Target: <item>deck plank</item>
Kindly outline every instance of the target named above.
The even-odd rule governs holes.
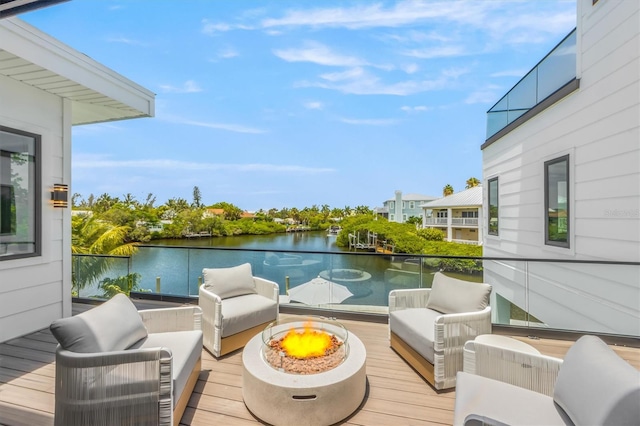
[[[455,390],[436,391],[391,349],[388,342],[388,326],[384,324],[344,320],[343,325],[363,341],[367,352],[367,369],[368,391],[364,402],[355,413],[343,421],[342,425],[357,426],[394,425],[398,424],[422,426],[437,425],[450,425],[453,420],[453,409],[455,401]],[[55,337],[46,329],[0,344],[0,424],[22,426],[53,426],[55,362]],[[216,424],[242,426],[263,424],[247,410],[242,398],[242,351],[239,350],[219,359],[214,358],[208,351],[202,350],[202,370],[181,421],[182,426]],[[535,347],[544,354],[562,358],[573,342],[547,339],[533,339],[525,337],[515,337]],[[614,346],[614,351],[636,368],[640,370],[640,349]],[[92,307],[74,305],[74,314]],[[146,302],[143,308],[152,308],[154,304]]]

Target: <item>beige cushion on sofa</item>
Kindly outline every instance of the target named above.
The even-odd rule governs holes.
[[[243,295],[256,293],[255,283],[253,279],[251,264],[247,263],[238,266],[226,268],[207,268],[203,269],[203,275],[205,288],[223,299]]]
[[[427,302],[426,307],[445,314],[473,312],[480,311],[487,307],[489,303],[489,298],[492,288],[489,284],[470,282],[449,277],[440,272],[435,274],[429,298]]]

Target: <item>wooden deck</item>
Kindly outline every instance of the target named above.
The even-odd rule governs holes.
[[[454,391],[437,392],[423,380],[389,347],[387,325],[355,321],[340,321],[362,340],[367,349],[367,362],[368,392],[364,402],[356,412],[341,424],[348,425],[449,425],[453,422]],[[53,425],[55,360],[56,341],[47,329],[0,344],[0,425]],[[181,422],[185,425],[200,425],[219,424],[227,426],[257,424],[262,423],[252,416],[243,403],[241,385],[242,379],[241,350],[217,360],[203,349],[203,362],[200,377]],[[536,340],[518,337],[539,349],[542,353],[562,358],[573,342],[540,339]],[[635,367],[640,369],[640,349],[613,347],[618,353]],[[74,311],[86,309],[74,306]]]

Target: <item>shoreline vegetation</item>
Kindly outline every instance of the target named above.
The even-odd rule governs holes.
[[[444,234],[440,230],[419,228],[421,217],[412,217],[405,223],[389,222],[386,218],[375,215],[372,209],[366,206],[335,208],[326,205],[297,208],[268,209],[250,213],[230,203],[220,202],[206,206],[202,204],[198,186],[193,188],[193,199],[191,203],[181,198],[172,198],[162,205],[155,206],[156,197],[150,192],[144,201],[138,201],[132,194],[126,194],[121,198],[103,194],[96,198],[92,193],[86,200],[76,193],[72,197],[72,247],[74,253],[97,254],[127,254],[134,250],[137,243],[145,243],[159,239],[180,239],[194,236],[212,238],[223,236],[252,235],[262,235],[287,232],[288,229],[297,228],[314,231],[326,231],[333,225],[340,224],[341,230],[335,242],[340,247],[349,247],[348,235],[376,233],[380,241],[386,241],[394,246],[396,253],[481,257],[482,247],[444,241]]]
[[[148,243],[154,240],[184,238],[188,235],[205,235],[209,238],[244,235],[262,235],[287,232],[288,226],[301,226],[313,231],[324,231],[339,223],[341,230],[336,239],[337,247],[349,247],[349,234],[367,235],[374,232],[378,239],[393,245],[395,253],[472,257],[482,257],[482,247],[444,241],[444,235],[440,230],[418,228],[422,218],[412,216],[407,223],[395,223],[377,215],[367,206],[331,208],[327,205],[296,208],[271,209],[250,213],[230,203],[221,202],[206,206],[202,204],[199,189],[195,186],[192,204],[181,198],[173,198],[159,206],[155,206],[155,196],[150,193],[142,203],[130,194],[124,195],[122,199],[105,194],[95,197],[91,194],[85,201],[79,193],[72,196],[72,253],[126,256],[134,254],[139,243]],[[428,260],[432,263],[426,266],[454,272],[477,273],[482,270],[481,261],[474,260],[437,258]],[[75,289],[81,288],[110,267],[107,260],[94,259],[83,263],[82,282],[72,281]],[[137,286],[136,277],[123,277],[122,282],[108,282],[101,286],[105,292],[129,291]]]

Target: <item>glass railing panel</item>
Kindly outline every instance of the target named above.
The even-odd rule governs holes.
[[[501,325],[525,327],[529,326],[532,319],[528,313],[528,305],[527,262],[522,261],[502,260],[483,260],[483,282],[492,285],[491,303],[492,309],[492,323]]]
[[[188,271],[189,265],[189,249],[184,248],[166,247],[140,247],[132,259],[132,271],[140,275],[140,284],[141,292],[183,296],[189,296],[189,291]]]
[[[509,92],[508,99],[508,110],[528,110],[532,108],[537,104],[538,100],[536,95],[537,91],[537,69],[534,69],[528,74]]]
[[[576,34],[574,31],[538,65],[538,103],[543,100],[570,81],[576,77]]]
[[[529,312],[540,320],[545,326],[553,329],[606,334],[613,334],[640,337],[640,266],[636,265],[589,263],[529,262]]]
[[[75,294],[81,297],[108,297],[108,286],[137,284],[133,291],[196,298],[203,268],[225,268],[249,262],[254,275],[277,282],[280,289],[281,303],[298,308],[320,308],[326,310],[384,314],[388,312],[388,296],[390,291],[399,289],[430,288],[435,273],[441,271],[450,276],[467,281],[490,283],[493,288],[491,299],[492,321],[496,324],[530,328],[533,334],[539,328],[640,337],[640,265],[608,262],[562,262],[538,260],[464,258],[401,254],[385,255],[361,252],[290,252],[256,250],[146,246],[139,249],[132,259],[124,257],[72,255],[72,276]],[[324,292],[319,299],[311,298],[307,292],[296,294],[300,289],[319,285]],[[135,274],[135,280],[126,281]]]
[[[487,130],[486,137],[487,139],[497,133],[509,124],[507,111],[498,111],[494,112],[490,110],[487,114]]]
[[[529,111],[528,109],[526,110],[510,110],[507,112],[508,122],[511,123],[524,114]]]
[[[85,298],[108,298],[116,290],[112,286],[119,286],[126,287],[134,284],[128,276],[130,272],[129,267],[129,257],[94,255],[72,255],[72,291],[75,296]]]
[[[487,113],[487,139],[494,135],[548,97],[576,77],[576,34],[574,30],[537,65],[524,77],[501,99]]]

